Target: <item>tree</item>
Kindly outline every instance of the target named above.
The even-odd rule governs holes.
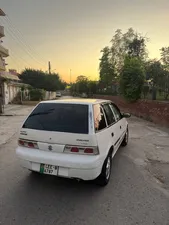
[[[165,80],[164,85],[165,99],[168,99],[169,93],[169,47],[164,47],[160,49],[161,53],[161,58],[164,68]]]
[[[161,93],[163,91],[165,99],[167,99],[169,95],[169,71],[167,69],[167,65],[162,64],[159,60],[155,59],[154,60],[150,60],[146,62],[146,67],[145,65],[146,73],[146,77],[152,81],[152,91],[153,89],[152,95],[153,93],[152,98],[154,100],[156,100],[156,93],[158,89]]]
[[[106,87],[108,87],[112,85],[112,82],[115,78],[115,74],[114,67],[110,60],[110,51],[109,47],[105,47],[101,52],[102,52],[102,56],[100,60],[100,66],[99,64],[100,74],[100,78],[101,82],[103,82],[104,83]]]
[[[138,57],[143,60],[144,60],[147,55],[146,49],[145,40],[143,37],[136,35],[132,41],[128,44],[128,48],[127,52],[128,50],[127,54],[132,57]]]
[[[58,74],[52,73],[54,74],[49,74],[42,72],[44,71],[30,69],[26,69],[21,73],[20,77],[23,83],[28,84],[35,88],[39,89],[43,89],[47,91],[55,91],[60,89],[61,90],[65,88],[65,83],[62,81],[61,80]]]
[[[151,80],[152,86],[152,100],[156,100],[156,97],[157,89],[163,86],[164,71],[162,65],[159,60],[153,59],[155,60],[150,60],[146,62],[145,67],[146,75],[146,79]]]
[[[145,75],[144,68],[140,59],[136,57],[132,57],[126,56],[124,61],[124,65],[121,72],[120,77],[120,87],[121,93],[126,100],[133,102],[133,101],[137,101],[141,96],[142,90],[143,88]]]
[[[96,81],[90,81],[92,80],[88,81],[88,91],[90,95],[96,94],[97,90],[97,86],[98,86]]]
[[[147,56],[146,45],[146,43],[147,39],[140,34],[135,31],[134,30],[133,28],[129,28],[127,32],[123,34],[121,29],[117,29],[111,41],[112,46],[111,47],[111,61],[112,63],[115,67],[115,71],[118,76],[119,76],[123,67],[126,55],[128,55],[132,57],[138,57],[142,59],[143,60],[145,60]]]
[[[169,47],[163,47],[160,49],[161,57],[162,62],[166,69],[169,69]]]
[[[77,77],[76,84],[76,89],[77,93],[81,93],[80,94],[84,93],[88,93],[88,78],[85,76],[81,75]]]

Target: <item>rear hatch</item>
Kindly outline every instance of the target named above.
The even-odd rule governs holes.
[[[65,146],[81,146],[92,147],[97,146],[97,144],[94,133],[89,135],[89,106],[80,104],[56,103],[40,103],[33,111],[29,116],[24,123],[20,132],[20,140],[30,141],[30,143],[37,143],[38,147],[40,150],[56,152],[60,153],[64,151]]]

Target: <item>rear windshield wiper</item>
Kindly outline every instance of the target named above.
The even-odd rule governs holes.
[[[43,115],[51,113],[54,109],[55,110],[53,107],[52,109],[48,109],[50,110],[44,112],[32,113],[29,117],[35,116],[38,115]]]

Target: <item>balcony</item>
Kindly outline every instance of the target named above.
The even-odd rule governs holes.
[[[5,71],[5,63],[4,59],[0,57],[0,71]]]
[[[0,43],[0,56],[4,57],[8,57],[9,56],[9,52],[8,49],[4,48]]]
[[[5,36],[4,31],[4,27],[2,26],[0,26],[0,38],[1,38]]]

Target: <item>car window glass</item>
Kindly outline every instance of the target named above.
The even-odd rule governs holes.
[[[93,108],[94,110],[94,119],[95,131],[99,131],[105,128],[106,128],[107,125],[106,124],[105,117],[103,113],[103,111],[100,105],[98,103],[96,106],[95,104]]]
[[[116,122],[115,116],[114,115],[109,105],[110,104],[104,104],[103,107],[106,117],[108,125],[110,125]]]
[[[49,131],[64,132],[73,133],[88,134],[88,105],[73,104],[47,103],[41,103],[36,107],[24,123],[23,128],[29,129],[42,130]]]
[[[122,118],[121,113],[119,109],[115,104],[111,103],[110,106],[115,115],[117,121],[118,121]]]

